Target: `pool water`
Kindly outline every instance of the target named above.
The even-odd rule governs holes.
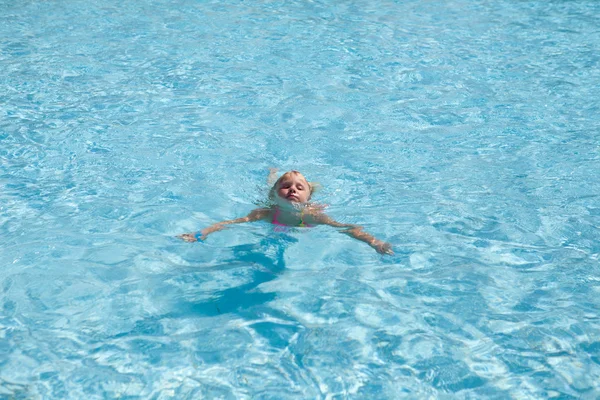
[[[600,396],[600,135],[600,3],[591,0],[309,1],[163,1],[0,1],[0,397],[10,399],[199,399],[596,398]],[[370,247],[328,227],[276,232],[265,222],[235,226],[210,236],[204,243],[185,243],[175,236],[247,214],[267,197],[266,178],[270,167],[299,170],[323,187],[314,197],[335,220],[357,224],[394,247],[395,256],[380,256]]]

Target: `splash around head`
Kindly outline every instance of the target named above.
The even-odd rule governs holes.
[[[309,201],[314,190],[314,188],[300,172],[293,170],[285,173],[278,179],[270,190],[269,198],[278,205],[288,208],[299,208]]]

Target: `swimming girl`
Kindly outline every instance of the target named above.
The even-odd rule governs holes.
[[[188,233],[177,236],[187,242],[203,241],[212,233],[224,229],[226,225],[264,220],[269,221],[278,227],[310,227],[322,224],[344,229],[341,232],[366,243],[375,249],[379,254],[394,255],[390,244],[377,239],[363,230],[361,226],[337,222],[323,213],[323,206],[308,203],[315,188],[300,172],[293,170],[285,173],[275,181],[268,196],[273,203],[270,207],[257,208],[244,217],[216,223],[196,233]],[[270,178],[274,177],[276,170],[271,170]]]

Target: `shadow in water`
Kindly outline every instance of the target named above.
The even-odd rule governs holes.
[[[249,244],[232,247],[232,258],[223,261],[223,265],[238,265],[251,270],[248,283],[211,293],[211,299],[196,302],[182,301],[177,306],[177,310],[187,315],[194,315],[212,316],[234,312],[242,315],[257,306],[267,303],[276,297],[276,293],[265,293],[255,290],[261,284],[274,280],[285,268],[284,256],[285,250],[289,244],[297,242],[298,240],[286,234],[279,234],[262,239],[258,244]]]

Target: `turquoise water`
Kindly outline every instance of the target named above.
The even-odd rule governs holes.
[[[593,1],[386,1],[135,1],[3,1],[0,11],[0,398],[26,399],[205,399],[592,398],[600,397],[600,205],[600,108],[600,3]],[[264,199],[269,168],[297,169],[324,187],[315,197],[339,221],[354,223],[393,245],[397,255],[385,257],[327,226],[278,234],[267,223],[244,224],[215,234],[202,244],[181,243],[175,235],[246,214]]]

